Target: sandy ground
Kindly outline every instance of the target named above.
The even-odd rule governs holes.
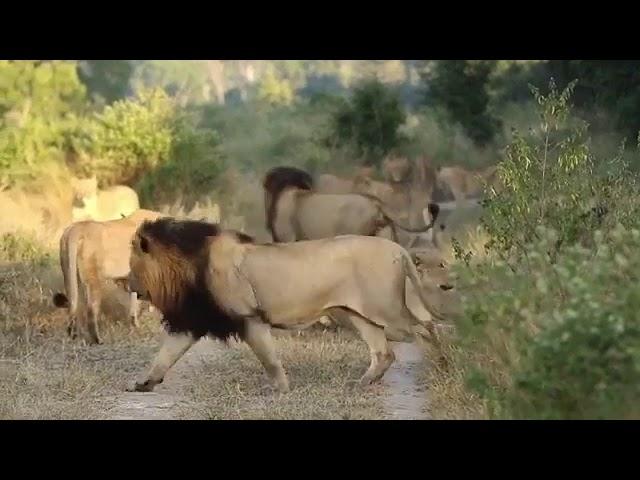
[[[422,420],[430,418],[427,411],[426,387],[418,383],[418,369],[426,368],[424,364],[424,352],[417,344],[393,343],[393,349],[396,356],[396,361],[382,379],[385,387],[384,404],[385,418],[397,420]]]

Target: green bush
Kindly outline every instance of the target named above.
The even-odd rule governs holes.
[[[50,254],[33,236],[26,234],[11,232],[0,235],[0,263],[21,263],[25,262],[32,263],[41,263],[50,261]]]
[[[527,268],[514,271],[503,261],[493,260],[473,269],[461,268],[461,282],[466,282],[469,288],[463,298],[464,312],[458,325],[471,387],[487,399],[492,416],[500,418],[550,418],[561,419],[638,418],[640,414],[636,401],[640,392],[640,321],[637,315],[640,304],[640,294],[637,288],[640,273],[640,255],[637,250],[640,232],[619,226],[613,230],[609,240],[599,231],[592,235],[594,250],[577,245],[569,246],[554,263],[549,261],[548,250],[557,241],[558,233],[540,226],[537,239],[528,245]]]
[[[12,61],[2,60],[0,64],[0,189],[14,186],[34,179],[42,175],[56,162],[61,163],[63,159],[65,134],[69,130],[75,128],[77,114],[83,111],[86,94],[86,89],[79,79],[74,62],[60,61]]]
[[[168,161],[172,146],[175,111],[173,102],[163,90],[159,89],[141,90],[135,99],[117,101],[78,125],[78,129],[70,133],[70,142],[74,150],[79,153],[75,170],[82,175],[96,174],[103,184],[123,183],[132,183],[139,179],[144,172],[154,169]]]
[[[285,79],[281,79],[277,78],[273,70],[268,70],[265,74],[258,87],[257,96],[259,102],[263,102],[269,105],[275,106],[280,105],[290,105],[294,99],[294,92],[290,83]]]
[[[217,178],[225,167],[224,157],[220,148],[220,137],[215,131],[201,128],[197,125],[192,117],[182,115],[175,120],[171,135],[172,141],[167,161],[147,172],[138,184],[138,189],[142,204],[153,205],[172,202],[176,197],[181,197],[186,203],[193,202],[202,195],[210,193],[215,187]]]
[[[287,164],[294,165],[311,170],[326,170],[332,166],[340,164],[342,157],[338,147],[325,140],[329,135],[330,114],[334,105],[332,99],[327,101],[305,102],[298,102],[288,107],[274,106],[268,109],[257,108],[252,104],[229,107],[205,107],[200,109],[199,127],[218,131],[223,140],[222,150],[229,165],[242,171],[254,172],[259,174],[276,165]]]
[[[397,92],[387,87],[377,79],[365,81],[355,88],[351,97],[343,102],[333,115],[332,128],[332,134],[339,144],[353,149],[357,156],[368,163],[378,164],[386,154],[399,146],[403,140],[397,129],[406,121],[406,114],[400,100]]]
[[[406,122],[399,129],[399,133],[403,139],[397,149],[399,153],[412,157],[426,155],[437,165],[445,166],[458,165],[473,169],[496,164],[501,156],[496,143],[480,148],[467,136],[461,126],[449,123],[444,115],[436,109],[422,109],[417,112],[408,116]]]
[[[491,108],[490,83],[493,71],[496,66],[495,61],[477,60],[441,60],[436,63],[434,67],[422,73],[423,80],[427,89],[425,101],[427,105],[442,108],[446,114],[450,123],[460,124],[469,138],[480,146],[488,145],[500,128],[500,121],[494,115]]]
[[[568,101],[574,84],[570,84],[563,92],[558,92],[551,80],[549,95],[545,97],[535,88],[533,92],[539,108],[540,123],[526,136],[513,131],[513,141],[507,146],[505,157],[497,167],[503,189],[492,189],[486,202],[487,212],[483,217],[483,225],[492,239],[489,246],[506,256],[516,255],[516,260],[526,252],[525,245],[528,240],[536,237],[536,229],[540,224],[555,229],[559,235],[557,244],[551,247],[553,254],[566,245],[589,240],[588,235],[596,228],[610,227],[617,221],[634,217],[638,211],[635,204],[628,202],[628,195],[636,190],[635,183],[622,159],[621,153],[612,159],[597,163],[590,150],[587,123],[571,118]]]
[[[499,418],[637,418],[640,412],[636,405],[640,375],[640,323],[636,315],[640,300],[637,288],[640,256],[637,252],[639,199],[635,179],[618,156],[610,161],[598,162],[591,153],[586,125],[571,120],[569,108],[570,87],[560,94],[551,84],[550,95],[545,97],[534,91],[540,114],[540,125],[528,137],[516,133],[499,168],[503,189],[492,192],[482,222],[490,238],[487,257],[475,259],[456,245],[463,312],[458,320],[460,353],[457,360],[466,372],[469,386],[486,400],[491,416]]]

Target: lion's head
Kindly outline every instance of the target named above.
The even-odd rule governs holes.
[[[452,290],[455,288],[448,263],[438,251],[431,249],[422,249],[411,252],[411,256],[422,280],[428,279],[437,285],[441,290],[446,291]]]
[[[423,292],[445,317],[450,318],[457,316],[460,312],[461,300],[455,274],[452,271],[450,265],[442,255],[439,250],[430,248],[411,251],[411,256],[418,272]]]
[[[224,339],[237,334],[242,334],[244,322],[240,319],[231,317],[218,305],[208,289],[206,278],[210,240],[224,232],[218,225],[201,221],[181,220],[165,217],[151,222],[147,221],[139,227],[132,241],[128,282],[130,290],[137,293],[141,299],[148,300],[163,313],[165,322],[170,331],[189,331],[198,337],[210,333],[219,338]],[[234,232],[238,241],[242,243],[253,242],[252,238],[239,232]]]
[[[73,207],[78,208],[84,208],[95,202],[98,192],[97,177],[95,175],[89,178],[72,178],[70,183],[72,190],[72,197]]]
[[[383,165],[384,173],[388,180],[389,181],[395,183],[404,183],[409,180],[412,172],[412,165],[409,159],[403,156],[404,157],[389,157],[385,159]]]

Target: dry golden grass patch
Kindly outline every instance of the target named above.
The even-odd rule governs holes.
[[[369,365],[368,347],[353,333],[342,329],[333,331],[314,328],[303,332],[301,335],[284,333],[277,336],[277,349],[291,383],[291,391],[283,395],[274,394],[266,387],[266,379],[263,368],[255,356],[245,344],[236,344],[225,349],[209,368],[202,369],[198,378],[190,385],[189,394],[199,406],[195,413],[192,406],[181,414],[186,417],[196,416],[211,419],[378,419],[383,417],[383,413],[380,385],[364,389],[352,388],[348,381],[360,378]]]
[[[465,370],[461,367],[461,363],[458,359],[462,352],[452,344],[451,339],[445,339],[444,344],[445,355],[448,361],[446,367],[430,364],[429,369],[422,370],[418,377],[418,383],[428,385],[427,407],[433,419],[440,420],[453,420],[468,419],[472,420],[487,419],[487,413],[482,400],[468,389],[466,385]]]
[[[113,290],[106,303],[106,313],[100,326],[107,344],[97,347],[90,347],[79,341],[73,341],[66,334],[67,311],[53,307],[51,295],[63,285],[56,257],[16,263],[0,263],[0,419],[75,419],[100,418],[103,410],[102,401],[107,393],[121,390],[124,386],[122,373],[131,368],[142,368],[155,345],[148,340],[159,324],[147,315],[140,331],[132,331],[126,321],[117,321],[126,318],[126,308]]]

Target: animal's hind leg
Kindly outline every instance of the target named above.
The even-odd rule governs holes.
[[[77,318],[77,314],[70,314],[68,323],[67,328],[67,335],[73,339],[76,339],[78,335]]]
[[[269,377],[277,389],[281,392],[287,392],[289,389],[288,379],[281,363],[277,356],[272,336],[270,326],[258,319],[247,319],[245,336],[244,340],[250,347],[264,367]]]
[[[387,341],[384,329],[370,322],[356,313],[348,311],[348,315],[351,322],[358,331],[363,339],[367,344],[370,350],[371,362],[368,369],[360,380],[360,385],[365,386],[380,380],[395,360],[395,356]]]
[[[90,343],[101,344],[103,343],[99,335],[98,328],[98,324],[101,308],[102,299],[99,286],[97,282],[87,286],[87,300],[89,308],[88,330]]]
[[[71,305],[70,307],[69,314],[69,319],[67,329],[67,333],[72,339],[76,339],[79,335],[83,335],[84,330],[86,327],[87,310],[86,299],[86,288],[79,279],[77,304],[74,309]]]

